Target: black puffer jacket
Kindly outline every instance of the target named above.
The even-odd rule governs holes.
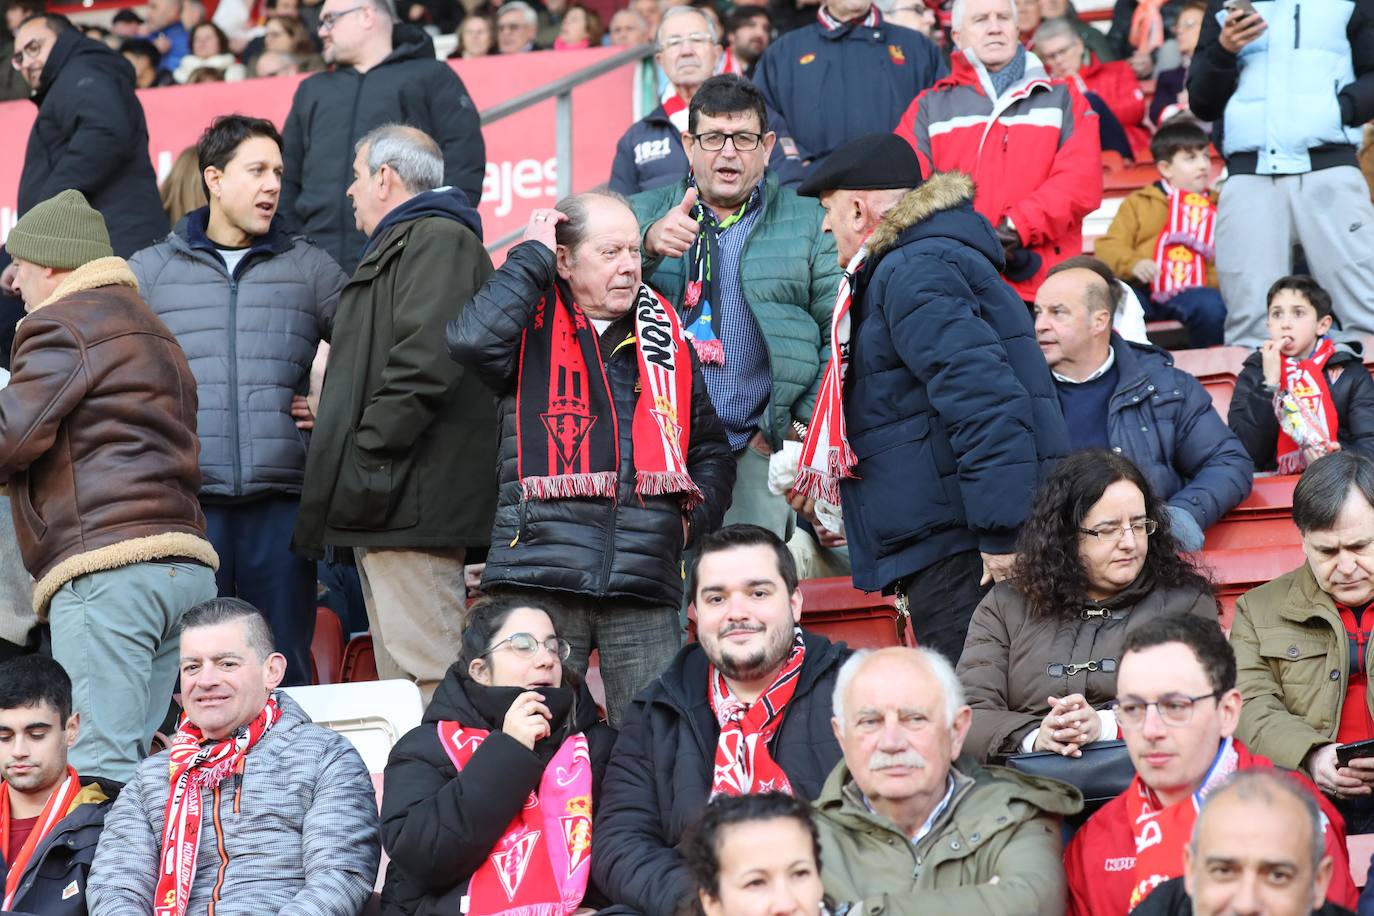
[[[168,233],[168,223],[160,201],[155,174],[148,155],[149,139],[143,108],[134,93],[134,74],[130,64],[102,43],[69,29],[58,36],[42,72],[41,85],[32,98],[40,110],[29,137],[18,193],[19,215],[65,189],[78,189],[103,216],[115,254],[125,258]]]
[[[541,780],[548,763],[568,734],[582,731],[588,740],[593,776],[593,813],[596,807],[601,781],[617,734],[600,720],[596,703],[584,684],[579,686],[575,705],[553,736],[537,743],[534,752],[499,730],[504,720],[492,707],[484,714],[473,697],[488,689],[471,681],[460,661],[448,669],[419,725],[404,736],[393,749],[386,765],[382,815],[383,846],[391,858],[382,894],[383,916],[462,916],[461,903],[472,875],[484,861]],[[437,724],[441,721],[455,721],[466,727],[490,730],[460,775],[438,739]],[[500,702],[491,694],[481,699],[484,707]]]
[[[44,916],[84,916],[87,912],[87,881],[105,819],[120,790],[120,784],[96,776],[82,779],[82,790],[76,804],[34,851],[24,871],[11,911],[20,914],[34,913]],[[0,885],[8,879],[8,863],[0,860]]]
[[[1374,381],[1364,367],[1360,355],[1362,348],[1358,342],[1341,342],[1324,369],[1338,420],[1337,440],[1343,449],[1352,449],[1374,459]],[[1277,466],[1277,445],[1279,425],[1273,404],[1274,392],[1264,387],[1262,356],[1257,350],[1246,359],[1236,384],[1226,421],[1253,459],[1256,472],[1273,471]]]
[[[481,196],[486,157],[479,115],[461,79],[448,64],[435,59],[433,45],[427,34],[411,25],[397,25],[393,33],[394,51],[378,65],[365,73],[346,67],[316,74],[299,84],[283,130],[283,179],[279,209],[351,274],[358,264],[366,237],[355,228],[354,212],[345,192],[352,179],[355,143],[374,128],[392,122],[412,125],[432,137],[444,153],[444,183],[461,189],[475,208]]]
[[[682,649],[666,672],[635,698],[617,742],[600,796],[593,837],[592,878],[612,902],[647,916],[671,916],[693,892],[694,883],[677,848],[687,830],[699,820],[710,794],[719,728],[708,701],[708,660],[700,645],[692,644]],[[815,800],[842,755],[831,725],[833,692],[836,676],[850,649],[813,634],[804,635],[806,653],[797,689],[768,750],[801,798]]]
[[[600,334],[601,350],[619,424],[619,490],[617,499],[522,500],[517,458],[516,382],[522,334],[538,302],[551,291],[556,277],[553,252],[539,242],[525,242],[512,249],[503,265],[446,329],[451,356],[481,376],[500,396],[499,497],[483,587],[514,586],[554,590],[598,597],[626,597],[661,605],[678,605],[682,598],[681,556],[684,544],[678,496],[639,496],[634,487],[633,418],[639,394],[637,353],[633,346],[618,347],[634,330],[629,312]],[[694,369],[691,411],[691,438],[686,456],[689,473],[706,499],[690,513],[692,538],[718,527],[729,504],[736,464],[698,367]]]

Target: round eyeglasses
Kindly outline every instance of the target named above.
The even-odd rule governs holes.
[[[565,661],[570,657],[571,647],[568,641],[558,637],[550,637],[542,641],[530,634],[521,632],[510,635],[491,646],[482,656],[489,655],[505,645],[509,645],[510,649],[520,658],[533,658],[542,646],[561,661]]]

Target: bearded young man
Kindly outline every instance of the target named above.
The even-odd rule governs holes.
[[[695,885],[678,847],[710,797],[782,790],[808,800],[815,799],[842,753],[830,725],[830,702],[838,671],[849,650],[800,629],[802,602],[794,561],[785,544],[774,533],[753,525],[731,525],[705,537],[688,582],[694,602],[698,642],[683,649],[650,688],[637,697],[623,727],[604,778],[593,838],[593,880],[611,900],[649,916],[670,916]]]

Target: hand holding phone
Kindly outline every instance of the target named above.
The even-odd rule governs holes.
[[[1348,767],[1352,760],[1363,758],[1374,758],[1374,739],[1345,744],[1341,744],[1336,747],[1336,762],[1338,767]]]
[[[1224,6],[1228,13],[1222,25],[1219,42],[1222,48],[1232,54],[1237,54],[1246,46],[1258,39],[1267,30],[1267,24],[1255,8],[1251,0],[1225,0]]]

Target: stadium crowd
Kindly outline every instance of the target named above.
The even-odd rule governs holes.
[[[1374,825],[1374,382],[1363,351],[1374,328],[1374,203],[1359,164],[1374,109],[1374,0],[1118,0],[1106,31],[1081,18],[1070,0],[631,0],[406,0],[160,0],[81,26],[36,0],[8,0],[2,97],[36,105],[0,278],[9,309],[0,421],[0,911],[45,916],[639,914],[1374,914],[1362,836]],[[464,58],[652,42],[655,107],[617,139],[609,182],[530,213],[523,239],[493,264],[478,213],[486,155],[477,107],[437,46]],[[396,738],[382,772],[303,709],[319,605],[371,639],[378,674],[423,697],[422,724]],[[306,72],[281,127],[251,112],[216,115],[158,186],[138,89]],[[1206,560],[1238,506],[1271,481],[1289,488],[1290,560],[1227,604]],[[897,629],[877,648],[854,648],[808,628],[805,580],[826,576],[893,598]],[[1244,347],[1228,406],[1145,334],[1147,320],[1194,347]],[[1083,228],[1104,203],[1104,172],[1143,176],[1095,240]]]

